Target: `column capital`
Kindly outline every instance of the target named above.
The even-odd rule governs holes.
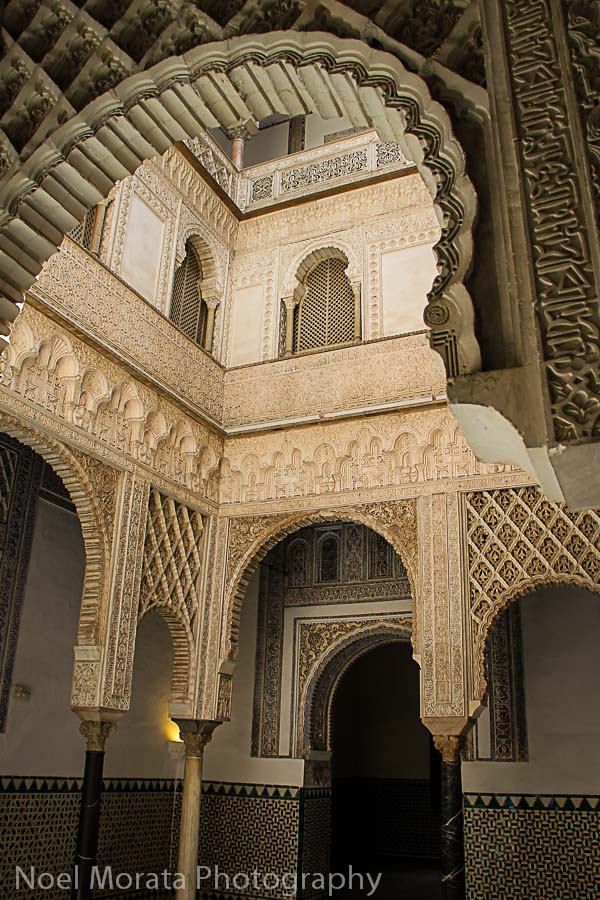
[[[298,306],[301,298],[294,293],[281,298],[285,306],[287,311],[292,311]]]
[[[204,749],[211,739],[214,731],[221,724],[221,721],[209,720],[202,720],[182,719],[180,720],[174,720],[179,728],[181,738],[185,746],[185,753],[186,757],[191,757],[202,758]]]
[[[241,121],[236,125],[226,130],[226,134],[231,140],[240,139],[245,141],[248,140],[258,132],[258,127],[253,119],[249,119],[243,122]]]
[[[116,732],[116,724],[113,722],[84,720],[80,724],[79,732],[86,738],[88,751],[96,751],[103,752],[105,748],[105,741]]]
[[[216,308],[220,305],[221,301],[220,297],[214,295],[212,296],[202,298],[206,305],[208,309],[216,310]]]
[[[443,762],[450,764],[460,762],[460,756],[465,740],[463,735],[434,735],[434,744],[437,750],[441,753]]]

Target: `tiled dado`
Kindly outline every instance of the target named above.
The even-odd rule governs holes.
[[[597,900],[600,896],[600,797],[579,795],[465,794],[464,813],[467,892],[467,900]]]
[[[202,865],[216,867],[223,873],[250,872],[297,872],[305,854],[313,871],[317,862],[327,864],[322,852],[329,842],[329,801],[322,790],[283,786],[205,782],[203,788],[199,858]],[[0,899],[14,896],[16,866],[35,867],[38,872],[70,872],[73,864],[80,802],[81,779],[3,777],[0,784]],[[112,779],[104,781],[98,859],[99,867],[111,866],[114,872],[176,872],[181,793],[181,782],[161,779]],[[64,900],[65,891],[43,890],[46,900]],[[126,900],[145,900],[145,892],[129,893]],[[94,894],[109,900],[110,890]],[[274,891],[269,894],[270,900],[278,900],[279,895]],[[146,893],[156,900],[156,891]]]
[[[218,865],[220,872],[227,874],[260,872],[281,874],[302,871],[328,871],[330,830],[330,795],[328,790],[285,786],[220,783],[207,783],[203,786],[200,855],[202,865],[214,867]],[[231,883],[229,891],[224,882],[214,890],[206,890],[200,895],[206,898],[239,896]],[[243,897],[264,896],[251,885],[244,890]],[[267,895],[274,900],[286,897],[285,893],[273,890]]]
[[[3,851],[0,858],[0,897],[13,897],[16,865],[26,870],[33,865],[38,872],[71,872],[74,856],[80,801],[81,779],[33,777],[2,777],[0,781],[0,845]],[[180,783],[165,779],[111,779],[105,781],[101,815],[98,861],[99,866],[111,866],[114,872],[158,872],[175,867],[179,817]],[[46,900],[64,899],[66,895],[64,890],[43,890]],[[128,900],[143,900],[139,893],[128,895]],[[110,897],[111,891],[97,892],[98,897]]]

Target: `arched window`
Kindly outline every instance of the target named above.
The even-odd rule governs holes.
[[[201,295],[202,270],[198,254],[189,240],[186,244],[186,254],[183,261],[175,273],[169,317],[173,323],[191,339],[201,346],[205,346],[208,309]]]
[[[304,540],[298,539],[291,544],[290,549],[289,582],[292,587],[301,587],[306,584],[307,568],[307,546]]]
[[[318,582],[335,582],[340,580],[339,540],[337,536],[329,535],[322,539],[319,547],[318,564]]]
[[[319,348],[332,347],[353,342],[360,337],[360,312],[358,300],[352,285],[346,273],[347,261],[340,253],[320,260],[304,276],[301,286],[302,296],[296,311],[294,322],[293,351],[298,352]]]

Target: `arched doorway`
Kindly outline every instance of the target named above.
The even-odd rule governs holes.
[[[331,706],[332,790],[332,866],[334,871],[345,871],[350,864],[361,871],[383,873],[378,893],[423,900],[437,900],[441,895],[439,864],[440,815],[439,800],[439,757],[429,733],[421,723],[419,712],[419,674],[408,641],[395,641],[368,649],[348,667],[338,682]]]
[[[348,665],[373,645],[402,641],[409,660],[411,656],[412,587],[406,566],[388,539],[345,511],[339,519],[324,516],[283,526],[251,578],[246,576],[254,557],[239,576],[246,588],[238,606],[239,626],[236,630],[237,665],[233,674],[232,719],[217,730],[205,753],[203,815],[211,823],[201,842],[205,864],[223,866],[219,860],[233,861],[242,870],[294,871],[309,876],[301,895],[311,896],[311,874],[322,873],[326,879],[330,872],[331,798],[329,712],[335,687]],[[412,664],[417,679],[415,690],[418,717],[418,668]]]

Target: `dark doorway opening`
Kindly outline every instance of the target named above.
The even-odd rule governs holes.
[[[342,677],[332,704],[332,871],[346,872],[350,864],[355,871],[383,873],[375,896],[378,900],[394,897],[409,900],[439,900],[441,893],[439,858],[440,853],[439,758],[429,733],[421,723],[419,715],[419,674],[409,643],[396,642],[374,648],[358,659]]]

